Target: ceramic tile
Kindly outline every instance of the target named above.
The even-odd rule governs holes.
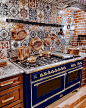
[[[4,41],[5,39],[6,41],[6,39],[9,35],[9,31],[5,29],[3,29],[0,31],[0,35]]]
[[[47,37],[45,36],[50,35],[50,31],[44,31],[44,37]]]
[[[43,4],[42,0],[37,0],[37,9],[40,9],[38,10],[44,11],[44,2]]]
[[[2,49],[9,49],[10,47],[9,41],[0,41],[1,50]]]
[[[15,18],[19,19],[19,7],[16,5],[10,5],[9,8],[9,17],[12,18],[12,17]]]
[[[56,14],[51,14],[51,23],[55,23],[56,25]]]
[[[36,8],[36,0],[29,0],[29,7],[32,8]]]
[[[61,39],[61,35],[58,35],[58,39]]]
[[[29,46],[29,40],[22,40],[21,42],[21,46],[26,45],[24,46]]]
[[[52,5],[46,4],[44,6],[44,12],[47,13],[51,13],[51,6]]]
[[[37,36],[37,34],[35,30],[29,30],[29,34],[31,39]]]
[[[42,31],[38,31],[38,37],[43,40],[44,38],[44,32]]]
[[[44,31],[44,26],[38,26],[38,30],[40,31]]]
[[[15,49],[21,46],[20,41],[11,40],[11,50],[17,50]]]
[[[60,39],[57,39],[55,43],[55,46],[60,46],[61,42]]]
[[[62,24],[62,17],[61,16],[57,16],[56,23],[61,24]]]
[[[44,11],[41,11],[37,10],[37,21],[40,22],[44,22]]]
[[[28,9],[23,7],[23,8],[18,9],[21,11],[19,11],[20,15],[20,18],[23,18],[23,20],[26,19],[28,19],[29,15],[28,17],[29,13],[28,15]]]
[[[65,39],[61,39],[61,46],[65,46]]]
[[[38,25],[33,25],[29,24],[29,30],[34,30],[38,31]]]
[[[19,0],[19,5],[22,5],[24,8],[24,6],[28,7],[28,0]]]
[[[8,16],[8,5],[4,3],[0,3],[0,15],[4,16]]]
[[[52,4],[51,9],[52,14],[56,14],[57,12],[57,8],[54,4],[53,6]]]
[[[50,30],[50,35],[55,34],[56,36],[56,27],[51,27]]]
[[[9,4],[10,3],[13,5],[18,5],[19,4],[19,0],[9,0]]]
[[[69,44],[70,40],[71,39],[65,39],[65,45],[69,45],[70,43]]]
[[[36,21],[37,19],[37,11],[33,9],[29,9],[29,20]]]
[[[46,23],[50,23],[51,21],[51,14],[49,13],[44,13],[44,22]]]
[[[44,29],[45,31],[49,31],[50,32],[51,27],[47,26],[45,26]]]

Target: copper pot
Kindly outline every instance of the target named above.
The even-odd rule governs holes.
[[[40,38],[36,37],[32,39],[30,43],[31,49],[34,51],[39,51],[42,47],[42,40]]]
[[[42,56],[47,57],[51,57],[52,53],[51,51],[42,51],[41,54],[42,52]]]
[[[36,58],[38,57],[34,57],[32,56],[28,58],[27,57],[27,61],[31,64],[35,63],[36,62]]]
[[[68,54],[70,54],[74,56],[78,56],[79,54],[79,48],[75,47],[70,47],[72,48],[68,48]]]
[[[11,35],[12,39],[16,41],[20,41],[26,38],[27,34],[25,27],[21,24],[17,24],[12,28],[11,32]]]
[[[45,44],[43,45],[47,47],[50,46],[51,42],[52,42],[51,37],[47,36],[44,38],[43,44]]]
[[[28,59],[26,58],[30,57],[31,51],[31,47],[29,45],[28,47],[22,46],[24,47],[19,47],[17,48],[18,52],[18,59],[21,60]]]

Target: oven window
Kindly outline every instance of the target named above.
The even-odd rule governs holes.
[[[74,80],[78,79],[78,77],[79,71],[75,71],[73,72],[68,74],[68,82],[70,82]]]
[[[55,79],[48,82],[42,84],[38,86],[37,87],[37,97],[43,96],[42,95],[47,93],[57,88],[61,87],[61,77],[56,79]]]

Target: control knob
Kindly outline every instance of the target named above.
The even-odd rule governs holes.
[[[40,77],[43,77],[43,74],[41,72]]]

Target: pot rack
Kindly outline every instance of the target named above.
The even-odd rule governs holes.
[[[54,24],[41,23],[37,22],[33,22],[21,20],[11,19],[6,19],[6,23],[7,22],[11,23],[9,22],[18,23],[29,24],[42,26],[46,26],[59,27],[64,27],[64,25]]]

